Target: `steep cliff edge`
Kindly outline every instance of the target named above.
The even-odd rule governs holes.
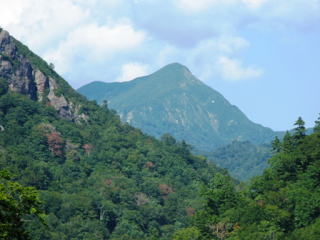
[[[51,106],[58,111],[59,115],[63,118],[78,122],[82,120],[87,120],[87,116],[83,113],[81,113],[81,104],[75,104],[75,102],[81,100],[81,97],[44,61],[34,54],[25,46],[11,36],[7,31],[0,29],[0,78],[6,79],[10,90],[24,95],[33,100],[41,102],[49,106]]]

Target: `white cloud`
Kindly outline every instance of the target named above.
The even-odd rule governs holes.
[[[95,77],[97,78],[97,73],[101,74],[99,79],[104,80],[103,77],[107,75],[109,71],[114,71],[124,62],[123,58],[137,49],[144,41],[146,37],[145,32],[135,29],[131,21],[123,17],[117,17],[115,13],[120,14],[119,8],[123,6],[124,0],[62,0],[49,2],[41,0],[9,0],[11,1],[0,0],[1,11],[0,18],[0,26],[6,29],[15,37],[20,40],[42,57],[49,62],[53,62],[58,72],[68,77],[73,86],[76,86]],[[113,72],[109,78],[113,80],[118,73]]]
[[[186,49],[184,48],[173,47],[172,45],[167,45],[160,49],[154,61],[156,67],[153,69],[157,69],[171,62],[179,62],[185,65],[200,79],[210,84],[218,76],[222,76],[223,80],[244,80],[250,78],[258,77],[263,72],[261,69],[249,67],[244,67],[238,60],[234,60],[233,57],[250,46],[250,43],[245,39],[241,37],[229,35],[206,39],[197,44],[195,47]]]
[[[247,79],[260,77],[263,73],[261,69],[253,67],[244,67],[242,63],[238,60],[229,58],[230,57],[222,56],[218,58],[216,66],[222,77],[227,80],[234,81],[244,80]]]
[[[247,48],[250,44],[244,39],[240,37],[232,36],[223,36],[214,38],[207,39],[202,41],[193,48],[185,52],[185,64],[195,69],[199,69],[201,80],[207,80],[214,76],[216,71],[214,67],[216,64],[218,58],[223,55],[227,55],[231,56],[235,54],[243,49]],[[177,54],[181,55],[181,52]]]
[[[260,68],[247,66],[248,62],[238,57],[239,52],[250,50],[250,42],[239,35],[246,34],[249,40],[252,35],[256,36],[260,31],[268,31],[275,36],[279,33],[302,29],[318,29],[318,24],[320,20],[320,0],[169,0],[62,0],[49,2],[41,0],[0,0],[1,11],[0,18],[0,25],[48,61],[54,63],[58,72],[62,73],[74,86],[87,81],[98,80],[110,81],[133,78],[135,72],[143,72],[143,65],[153,70],[171,62],[181,62],[197,73],[200,78],[204,80],[214,79],[218,74],[224,78],[231,80],[238,80],[256,77],[263,72]],[[119,71],[122,65],[123,70],[119,78]],[[137,64],[123,64],[129,62]],[[127,70],[123,67],[127,65]]]
[[[243,6],[252,9],[256,9],[261,7],[267,0],[175,0],[176,6],[181,9],[189,13],[198,13],[203,11],[207,11],[210,9],[220,7],[224,7],[225,9],[223,10],[228,10],[228,8],[232,8],[236,6]]]
[[[243,3],[248,7],[252,9],[257,9],[261,7],[262,7],[263,4],[267,2],[267,0],[242,0]]]
[[[2,12],[1,10],[0,18],[0,22],[2,27],[8,27],[8,25],[13,24],[18,24],[20,20],[20,17],[23,11],[24,7],[25,6],[24,1],[18,0],[6,1],[2,0],[0,1]]]
[[[12,0],[8,1],[0,0],[1,11],[0,18],[0,24],[7,30],[16,37],[21,40],[26,44],[37,51],[41,51],[49,45],[53,43],[83,22],[87,20],[89,16],[89,14],[87,10],[74,3],[73,1],[69,0],[52,1],[50,4],[46,1],[38,0]]]
[[[268,0],[264,5],[257,13],[256,16],[259,16],[259,21],[256,23],[263,23],[265,27],[268,24],[272,26],[288,28],[288,27],[292,27],[298,30],[304,30],[305,26],[312,27],[318,30],[318,24],[320,20],[320,0],[310,0],[306,1],[302,0],[279,1],[273,0]]]
[[[44,55],[46,60],[54,62],[60,72],[64,72],[68,70],[70,61],[77,61],[80,56],[94,62],[97,61],[104,61],[112,57],[113,54],[128,51],[136,47],[144,41],[146,35],[141,31],[137,31],[126,21],[121,23],[113,25],[101,26],[94,24],[83,25],[72,31],[67,35],[66,39],[61,42],[58,48]]]
[[[175,0],[177,7],[187,12],[192,13],[196,13],[207,10],[210,8],[223,5],[227,5],[235,2],[235,0]]]
[[[101,5],[109,8],[112,7],[116,7],[122,4],[124,0],[75,0],[76,4],[81,4],[81,5],[89,7],[94,6]]]
[[[219,36],[219,37],[207,39],[199,43],[199,44],[196,48],[198,52],[201,48],[203,52],[204,53],[209,50],[209,48],[212,53],[218,53],[222,52],[223,53],[232,54],[242,49],[246,48],[251,44],[245,39],[240,37],[234,36]]]
[[[210,84],[219,76],[222,80],[233,81],[240,81],[259,77],[263,73],[262,69],[254,67],[248,67],[243,63],[235,58],[236,55],[250,46],[250,43],[244,38],[237,36],[226,35],[207,39],[202,41],[194,47],[190,49],[179,48],[171,46],[166,46],[162,48],[156,58],[157,68],[162,67],[162,66],[171,62],[180,62],[185,65],[200,79]]]
[[[317,25],[320,19],[320,0],[289,0],[291,1],[285,0],[175,0],[175,5],[185,13],[197,15],[201,19],[205,18],[208,16],[212,17],[214,12],[215,17],[214,22],[219,22],[222,20],[225,24],[234,28],[238,26],[239,23],[243,24],[246,19],[252,19],[246,23],[248,24],[257,24],[265,28],[268,24],[271,28],[277,27],[281,28],[290,26],[299,29],[303,28],[307,25]]]
[[[139,63],[128,63],[122,66],[122,72],[121,74],[116,81],[121,82],[129,81],[135,79],[135,78],[147,75],[147,66]]]

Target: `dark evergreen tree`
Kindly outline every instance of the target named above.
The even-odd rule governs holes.
[[[299,117],[297,121],[293,124],[297,127],[295,128],[294,129],[294,135],[293,135],[295,140],[299,141],[300,140],[304,137],[305,137],[306,133],[305,123],[301,117]]]
[[[293,138],[288,131],[287,131],[283,138],[282,147],[283,151],[286,152],[292,151],[291,150],[293,147]]]
[[[319,133],[320,133],[320,113],[319,116],[317,120],[315,121],[314,132]]]
[[[273,150],[277,153],[281,151],[281,143],[278,137],[276,136],[274,140],[272,142],[272,146]]]

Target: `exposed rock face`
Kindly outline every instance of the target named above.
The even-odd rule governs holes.
[[[58,88],[57,84],[55,80],[51,78],[50,77],[48,81],[49,85],[49,95],[48,93],[47,98],[49,101],[49,105],[53,106],[59,113],[63,118],[69,119],[73,119],[74,117],[70,109],[69,105],[67,101],[63,95],[59,96],[58,96],[55,94],[55,90],[58,89]],[[41,83],[40,81],[40,85],[44,85]]]
[[[2,30],[0,33],[0,49],[2,54],[9,56],[15,56],[16,50],[16,49],[13,43],[11,38],[7,31]]]
[[[0,76],[8,81],[8,85],[10,90],[27,96],[34,101],[39,101],[55,108],[59,113],[61,117],[78,122],[78,121],[87,119],[87,115],[79,114],[80,107],[75,105],[67,100],[66,97],[61,94],[57,96],[56,92],[59,88],[56,80],[51,77],[46,76],[43,72],[33,66],[27,58],[19,53],[14,39],[9,35],[7,31],[0,30]]]
[[[50,88],[48,79],[41,71],[37,70],[36,70],[34,74],[37,90],[38,95],[38,99],[39,101],[43,101],[43,99],[45,92],[46,89]]]
[[[31,65],[26,59],[21,56],[17,56],[17,49],[12,39],[9,34],[5,31],[1,31],[0,34],[0,76],[8,80],[9,88],[13,91],[26,95],[33,100],[37,99],[36,91],[36,87],[33,78],[33,70]]]

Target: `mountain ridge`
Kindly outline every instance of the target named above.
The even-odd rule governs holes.
[[[148,134],[158,137],[165,133],[169,133],[180,140],[185,140],[192,145],[202,150],[209,151],[224,144],[230,143],[234,140],[248,140],[254,143],[259,144],[271,141],[276,134],[269,128],[263,127],[262,125],[254,123],[245,116],[238,107],[234,106],[218,92],[202,82],[192,74],[188,68],[178,63],[172,63],[147,76],[137,78],[128,82],[116,83],[118,82],[110,83],[96,82],[90,83],[78,89],[79,92],[91,100],[95,100],[101,104],[103,100],[107,100],[109,106],[118,112],[122,120],[131,124],[141,129]]]

